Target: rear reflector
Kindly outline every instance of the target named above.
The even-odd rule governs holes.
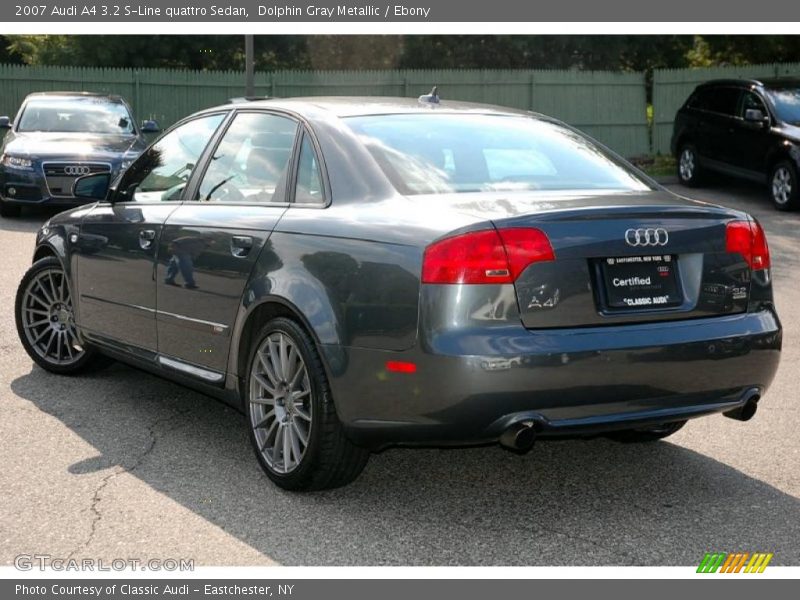
[[[726,252],[731,253],[738,253],[743,257],[752,270],[761,270],[769,268],[771,263],[767,241],[763,228],[757,221],[730,221],[726,227]]]
[[[416,363],[401,361],[387,361],[385,364],[387,370],[391,372],[406,373],[415,373],[417,369]]]
[[[438,241],[429,246],[424,253],[422,272],[422,283],[459,284],[492,284],[513,283],[526,267],[535,262],[551,261],[555,259],[552,247],[545,233],[536,228],[511,228],[497,230],[493,229],[470,232]]]

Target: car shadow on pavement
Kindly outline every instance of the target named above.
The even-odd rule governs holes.
[[[361,477],[345,489],[298,495],[278,490],[261,472],[249,446],[243,416],[218,401],[119,364],[102,372],[78,378],[56,377],[36,368],[11,383],[14,392],[66,426],[97,450],[97,456],[72,464],[67,471],[76,477],[92,476],[121,465],[132,476],[279,563],[291,565],[331,564],[496,565],[613,565],[697,564],[706,551],[774,551],[776,564],[799,564],[800,501],[723,463],[665,441],[647,445],[621,445],[603,439],[541,442],[528,454],[519,456],[495,447],[460,449],[393,449],[374,455]],[[102,494],[114,503],[113,480],[105,482]],[[101,504],[105,513],[114,513],[113,506]]]
[[[28,232],[35,233],[45,221],[65,209],[62,207],[49,207],[24,207],[20,216],[9,218],[0,217],[0,230],[19,232]]]

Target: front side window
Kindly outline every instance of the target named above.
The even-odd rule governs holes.
[[[760,110],[765,117],[768,114],[762,101],[754,92],[744,92],[742,99],[741,108],[739,114],[740,118],[745,118],[747,110]]]
[[[109,98],[89,96],[72,98],[68,97],[53,96],[49,97],[34,98],[27,101],[20,117],[17,132],[45,132],[131,135],[135,132],[133,119],[124,103]]]
[[[170,131],[144,152],[125,172],[118,188],[118,201],[129,202],[158,202],[179,200],[184,189],[201,155],[226,115],[216,114],[195,119],[181,125]]]
[[[521,116],[434,113],[430,114],[401,114],[354,117],[346,119],[347,124],[357,134],[401,194],[431,194],[497,191],[575,190],[592,190],[643,191],[651,188],[622,162],[581,134],[557,123]]]
[[[286,188],[289,164],[293,150],[298,127],[296,122],[286,117],[265,113],[241,113],[236,116],[217,147],[201,182],[195,199],[204,202],[241,202],[278,203],[286,201]]]
[[[794,125],[800,125],[800,88],[779,89],[769,90],[768,94],[774,106],[776,115],[781,121]]]

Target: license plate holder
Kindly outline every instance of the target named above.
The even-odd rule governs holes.
[[[614,310],[641,310],[669,308],[681,305],[683,301],[683,296],[679,281],[676,255],[654,255],[647,256],[611,257],[602,259],[599,266],[604,289],[606,306]]]

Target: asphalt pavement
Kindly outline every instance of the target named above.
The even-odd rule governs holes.
[[[773,564],[800,564],[800,317],[800,215],[774,212],[762,188],[722,183],[698,191],[671,186],[674,192],[751,211],[763,223],[770,241],[777,303],[785,328],[782,366],[756,417],[747,424],[716,416],[693,421],[669,440],[647,445],[621,445],[604,439],[543,442],[522,457],[495,447],[463,449],[392,449],[373,456],[361,477],[347,488],[301,496],[277,489],[261,473],[247,441],[244,417],[215,400],[120,364],[93,375],[73,378],[53,376],[34,366],[18,342],[13,322],[13,301],[17,284],[30,262],[35,232],[49,214],[25,212],[20,219],[0,221],[0,564],[12,564],[16,555],[38,553],[64,558],[188,558],[205,565],[694,565],[709,551],[774,552]]]

